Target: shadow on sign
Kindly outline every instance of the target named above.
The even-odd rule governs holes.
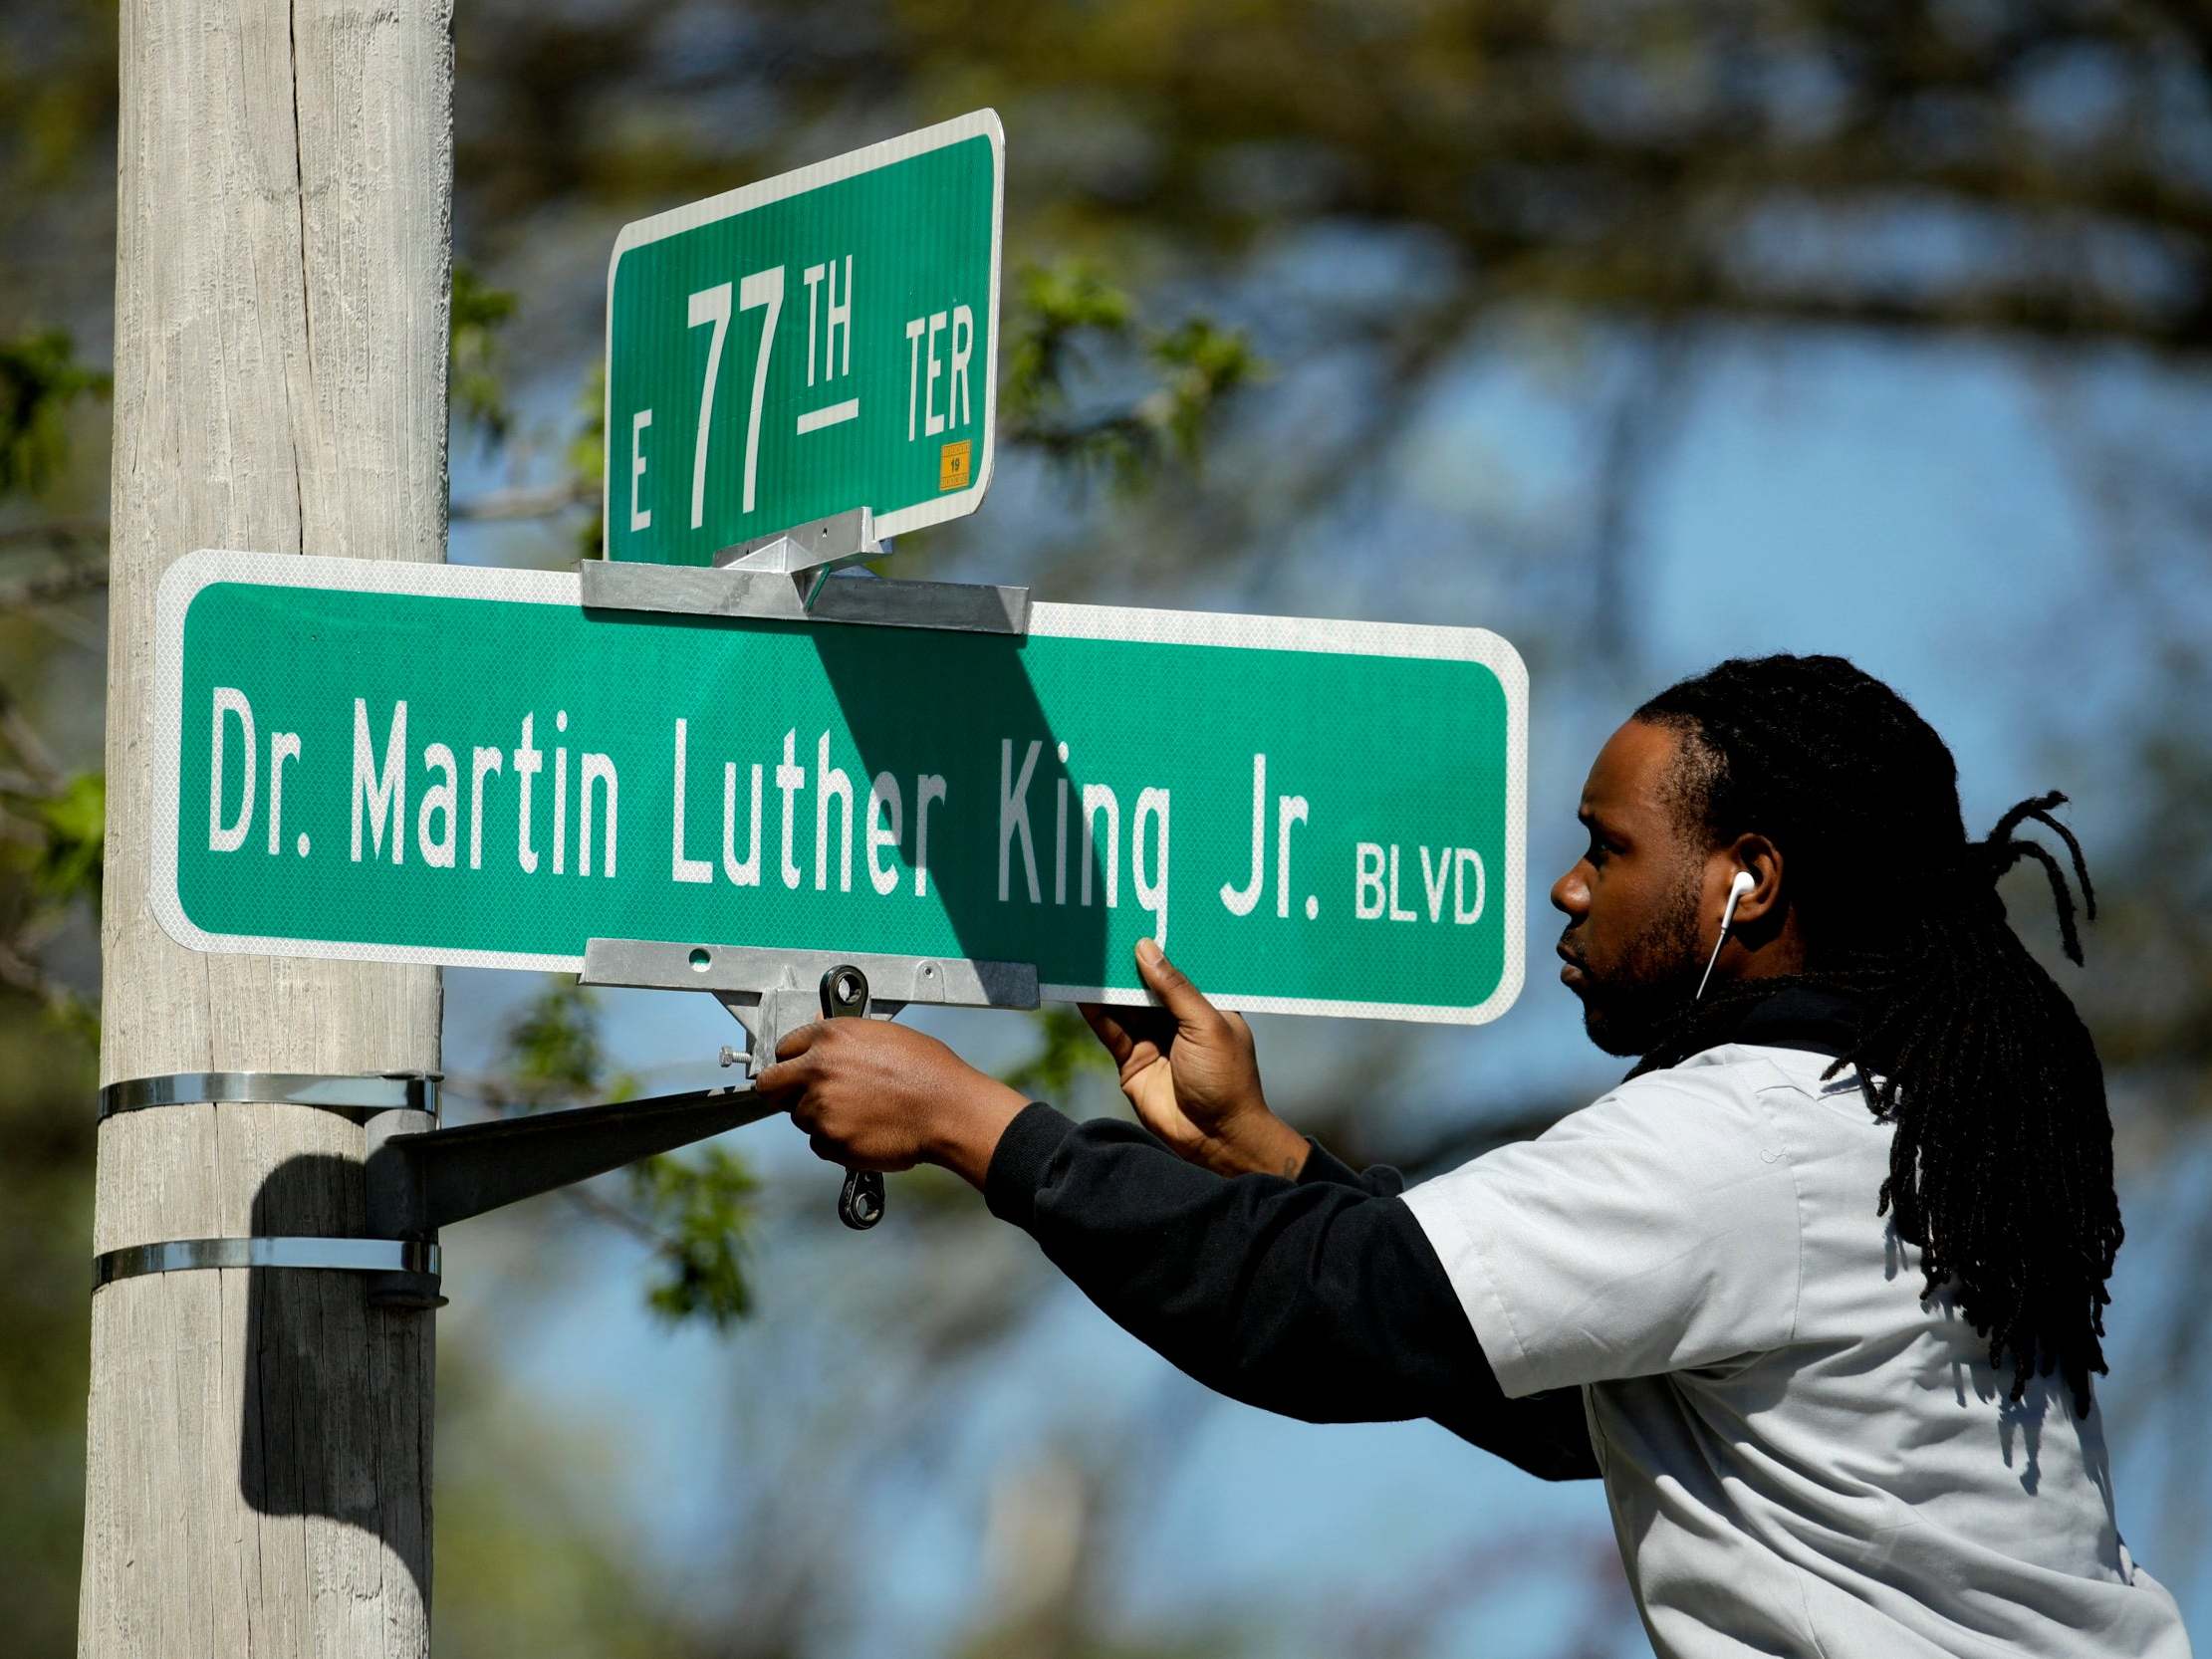
[[[1036,694],[1020,638],[896,628],[816,627],[810,637],[864,770],[856,787],[863,797],[875,776],[897,772],[930,744],[966,755],[968,788],[981,787],[981,810],[964,816],[968,854],[932,867],[935,887],[963,956],[1032,963],[1045,984],[1100,985],[1106,983],[1109,912],[1131,898],[1132,862],[1114,842],[1133,833],[1133,799],[1087,816],[1081,788],[1061,758],[1062,744]],[[1026,836],[1001,830],[1002,801],[1009,790],[1027,800]],[[886,682],[904,689],[901,696],[884,696]],[[1086,822],[1100,832],[1087,842]]]

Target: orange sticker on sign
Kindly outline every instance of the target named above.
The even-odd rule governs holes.
[[[971,480],[971,464],[972,440],[962,440],[943,444],[940,455],[939,490],[943,492],[966,488]]]

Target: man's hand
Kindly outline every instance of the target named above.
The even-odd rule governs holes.
[[[1295,1178],[1309,1151],[1307,1141],[1268,1109],[1262,1093],[1252,1034],[1241,1014],[1219,1012],[1147,938],[1135,947],[1139,976],[1164,1006],[1156,1009],[1082,1005],[1083,1014],[1117,1066],[1121,1089],[1146,1127],[1185,1159],[1229,1176],[1259,1171]]]
[[[896,1172],[925,1161],[948,1167],[980,1189],[1001,1133],[1029,1102],[1021,1093],[970,1066],[940,1041],[894,1023],[865,1019],[835,1019],[809,1025],[786,1035],[777,1047],[777,1061],[756,1079],[756,1092],[789,1111],[820,1158],[849,1167]]]

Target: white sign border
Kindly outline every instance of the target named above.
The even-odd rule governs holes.
[[[163,575],[156,596],[151,852],[147,900],[161,927],[178,943],[194,951],[578,973],[584,957],[206,933],[185,917],[177,888],[176,858],[182,731],[183,626],[193,600],[206,587],[229,581],[288,588],[578,606],[582,583],[577,573],[200,550],[178,559]],[[1038,602],[1031,607],[1030,635],[1477,662],[1497,676],[1507,702],[1504,970],[1492,995],[1474,1008],[1245,995],[1230,987],[1206,987],[1217,1004],[1249,1012],[1464,1025],[1488,1024],[1514,1005],[1525,981],[1528,682],[1525,664],[1509,641],[1487,629]],[[1132,988],[1043,983],[1043,1000],[1140,1004],[1154,999]],[[742,941],[694,941],[729,946]]]
[[[993,156],[993,190],[989,296],[989,356],[983,376],[986,396],[981,459],[969,487],[875,517],[874,532],[880,540],[977,512],[989,486],[995,462],[996,386],[1001,325],[1001,271],[1005,177],[1004,127],[996,111],[989,108],[628,223],[618,233],[609,263],[603,398],[603,557],[612,558],[612,480],[614,475],[612,340],[615,272],[625,251],[981,135],[989,139]]]

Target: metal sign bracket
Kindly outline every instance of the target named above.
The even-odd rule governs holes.
[[[749,1035],[748,1073],[755,1077],[771,1062],[784,1034],[822,1017],[818,992],[825,975],[847,967],[865,976],[868,1018],[890,1019],[911,1004],[987,1007],[1028,1011],[1039,1007],[1039,979],[1033,964],[866,953],[838,953],[687,944],[676,942],[594,938],[588,942],[581,983],[594,986],[708,991],[739,1021]],[[734,1065],[740,1055],[725,1047],[722,1064]]]
[[[1030,592],[1026,587],[879,579],[861,570],[832,581],[832,573],[889,551],[874,535],[872,513],[862,508],[733,546],[704,568],[588,559],[579,566],[582,604],[589,609],[632,610],[854,625],[897,626],[1024,637],[1029,630]]]
[[[421,1112],[385,1111],[368,1123],[367,1223],[370,1238],[435,1245],[439,1228],[776,1114],[750,1087],[723,1087],[424,1130]],[[919,957],[770,951],[651,941],[595,939],[589,942],[583,984],[708,991],[753,1034],[748,1072],[757,1077],[786,1032],[820,1017],[890,1018],[912,1003],[1035,1009],[1039,985],[1032,965]],[[434,1305],[439,1284],[433,1268],[375,1276],[371,1299],[393,1305]],[[884,1211],[880,1176],[851,1170],[838,1206],[842,1220],[858,1230],[874,1225]],[[725,1047],[725,1066],[739,1058]]]

